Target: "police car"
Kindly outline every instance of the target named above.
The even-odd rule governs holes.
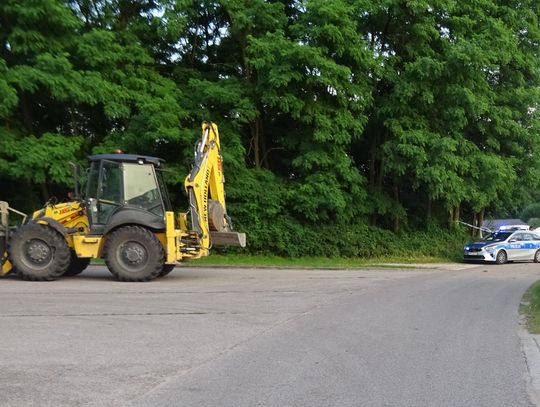
[[[481,241],[467,243],[464,248],[464,261],[479,261],[494,262],[498,264],[503,264],[509,261],[529,261],[540,262],[540,234],[530,231],[528,226],[523,225],[517,226],[504,226],[491,234]]]

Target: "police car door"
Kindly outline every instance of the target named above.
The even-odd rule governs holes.
[[[533,259],[535,254],[536,248],[534,237],[532,233],[523,233],[524,242],[523,240],[521,243],[521,247],[522,245],[524,256],[523,254],[523,259],[525,260],[529,260]]]
[[[521,233],[514,233],[508,242],[508,247],[507,245],[506,249],[508,253],[508,260],[518,260],[522,257],[521,250],[521,242],[523,238]]]
[[[537,233],[532,233],[533,241],[532,240],[533,246],[533,256],[535,255],[536,251],[540,249],[540,235]],[[533,258],[534,260],[534,257]]]
[[[508,249],[508,260],[521,260],[527,258],[526,243],[525,237],[523,233],[515,233],[509,241],[510,246]]]

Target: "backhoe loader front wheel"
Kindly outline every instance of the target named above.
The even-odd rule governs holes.
[[[114,276],[121,281],[147,281],[152,280],[159,276],[163,268],[164,262],[164,251],[160,242],[152,232],[142,227],[136,226],[124,226],[112,232],[107,238],[104,249],[106,265]]]
[[[9,258],[15,269],[22,278],[26,280],[37,281],[50,281],[58,279],[64,274],[68,267],[70,262],[70,249],[63,236],[47,225],[35,224],[27,224],[19,228],[14,234],[9,242]]]
[[[174,264],[165,264],[162,269],[158,277],[162,277],[166,276],[171,272],[173,271],[176,265]]]

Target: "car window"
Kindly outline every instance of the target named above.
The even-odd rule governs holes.
[[[487,241],[494,242],[498,242],[506,240],[511,234],[511,232],[496,232],[487,236],[485,240]]]
[[[523,239],[528,241],[533,240],[533,235],[529,233],[525,233],[524,235],[523,233]]]
[[[518,233],[512,236],[513,241],[514,240],[519,241],[523,241],[524,239],[523,235],[522,233]]]
[[[533,240],[540,240],[540,235],[537,234],[533,234]]]

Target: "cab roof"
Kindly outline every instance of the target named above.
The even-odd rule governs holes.
[[[156,157],[132,154],[99,154],[97,155],[93,155],[88,157],[89,161],[91,162],[104,160],[118,162],[136,163],[143,164],[151,164],[158,168],[162,168],[166,162],[164,160]]]

